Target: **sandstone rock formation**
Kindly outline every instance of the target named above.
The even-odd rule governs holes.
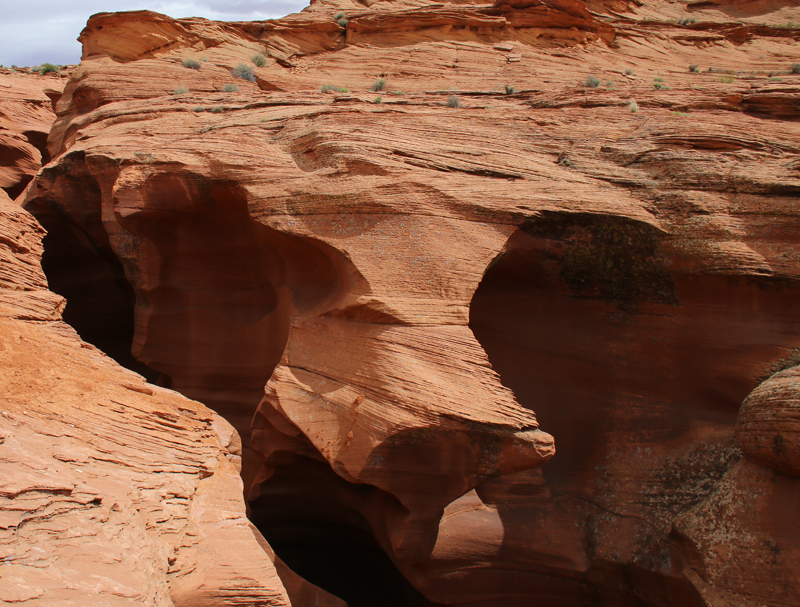
[[[66,73],[62,76],[51,73],[41,77],[37,76],[32,77],[14,71],[0,70],[0,97],[2,104],[0,111],[0,186],[12,199],[17,197],[41,167],[50,160],[45,145],[55,117],[54,105],[62,93],[66,80]]]
[[[221,605],[232,595],[269,605],[291,604],[271,562],[258,544],[246,518],[237,471],[241,464],[233,427],[204,406],[167,390],[146,385],[141,377],[121,367],[90,345],[82,342],[58,317],[64,299],[50,292],[38,263],[43,232],[34,219],[8,199],[0,200],[0,253],[3,259],[0,298],[0,383],[4,386],[0,407],[0,548],[4,565],[0,577],[0,601],[28,605],[84,604],[127,605]]]
[[[243,604],[339,607],[342,603],[299,578],[278,559],[245,517],[241,476],[241,441],[231,425],[209,409],[172,391],[146,384],[142,377],[122,367],[76,335],[60,318],[66,300],[50,291],[39,263],[44,231],[30,214],[17,206],[0,189],[0,386],[0,560],[0,603],[46,606],[76,604],[185,606]]]
[[[63,316],[86,339],[153,381],[211,406],[242,435],[243,476],[252,519],[289,566],[358,605],[583,606],[797,605],[800,539],[789,524],[798,511],[795,371],[774,372],[795,362],[800,340],[799,286],[800,92],[798,29],[785,26],[791,7],[665,2],[498,1],[494,4],[321,0],[301,13],[272,22],[222,24],[199,19],[176,20],[147,11],[95,15],[81,34],[85,54],[60,99],[47,147],[53,159],[38,175],[22,201],[47,230],[43,263],[51,288],[69,301]]]

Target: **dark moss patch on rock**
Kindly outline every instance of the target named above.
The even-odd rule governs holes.
[[[622,309],[629,309],[638,302],[677,304],[674,281],[668,268],[668,260],[660,251],[660,242],[664,234],[652,225],[622,217],[600,216],[586,214],[546,213],[541,217],[524,224],[521,229],[535,237],[559,241],[548,248],[558,264],[561,277],[572,292],[579,297],[600,298],[616,302]]]

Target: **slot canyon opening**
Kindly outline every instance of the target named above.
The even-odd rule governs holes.
[[[16,199],[25,189],[32,180],[40,167],[47,164],[50,160],[50,156],[47,146],[47,133],[39,131],[28,130],[21,133],[25,140],[40,153],[40,158],[36,158],[27,147],[19,141],[13,139],[7,140],[0,139],[0,166],[4,167],[11,172],[0,184],[12,200]]]
[[[736,416],[743,400],[780,360],[787,359],[800,344],[800,313],[787,304],[800,296],[799,283],[765,276],[733,276],[691,271],[692,260],[680,259],[658,228],[631,219],[553,212],[527,223],[511,236],[503,252],[489,265],[471,303],[469,325],[504,385],[512,389],[519,403],[535,412],[542,429],[554,436],[558,453],[541,469],[555,501],[564,504],[574,500],[579,511],[598,501],[608,509],[627,508],[628,501],[615,502],[622,491],[637,492],[639,516],[647,516],[665,503],[676,512],[697,502],[682,493],[681,483],[691,484],[697,471],[674,477],[674,484],[663,484],[664,476],[635,477],[648,463],[636,469],[646,452],[656,474],[687,451],[722,458],[731,443]],[[641,596],[646,606],[664,604],[657,594],[681,581],[665,573],[659,590],[634,586],[627,566],[607,564],[592,577],[623,580],[628,596]],[[575,547],[591,563],[598,548],[598,536],[588,533]],[[594,529],[592,518],[574,516],[573,528]],[[703,491],[711,491],[723,471],[708,480]],[[633,475],[633,484],[626,489],[615,481]],[[578,573],[566,567],[563,571],[565,579]],[[531,510],[530,517],[543,516]]]
[[[327,463],[292,453],[277,452],[271,477],[258,486],[258,497],[251,502],[251,519],[284,562],[302,577],[346,601],[350,607],[444,607],[430,601],[406,580],[372,534],[366,518],[371,504],[377,503],[375,497],[393,499],[372,485],[350,483],[336,474]]]
[[[243,442],[243,478],[246,491],[260,463],[250,443],[250,424],[265,385],[286,347],[291,313],[312,313],[335,303],[352,285],[357,273],[339,252],[319,241],[277,232],[249,216],[246,193],[234,182],[210,179],[191,173],[165,171],[145,178],[128,190],[105,191],[101,185],[116,168],[100,161],[90,166],[78,153],[56,170],[49,170],[41,186],[46,191],[25,204],[47,230],[43,266],[52,290],[68,299],[63,317],[84,339],[147,380],[178,391],[211,407],[235,426]],[[314,470],[314,482],[308,483],[307,465],[277,469],[266,491],[272,495],[249,504],[251,519],[289,568],[353,606],[433,607],[403,576],[361,522],[354,522],[347,506],[338,503],[344,481],[330,469]],[[368,489],[347,487],[357,493]]]

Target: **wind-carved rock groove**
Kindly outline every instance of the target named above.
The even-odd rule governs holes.
[[[68,299],[65,317],[82,335],[125,365],[212,407],[234,424],[245,442],[245,476],[252,467],[249,458],[250,421],[267,381],[285,348],[291,313],[302,313],[340,298],[349,281],[346,259],[323,243],[282,234],[253,220],[248,213],[246,196],[235,183],[177,171],[172,167],[123,167],[119,173],[109,160],[93,158],[87,162],[78,154],[68,164],[70,171],[47,171],[39,183],[46,192],[27,203],[48,231],[44,264],[53,289]]]

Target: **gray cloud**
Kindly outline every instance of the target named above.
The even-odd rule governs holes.
[[[21,66],[36,65],[46,62],[61,64],[77,63],[80,59],[81,49],[76,39],[89,17],[94,13],[147,9],[177,18],[193,16],[232,21],[276,18],[300,10],[309,4],[307,0],[174,0],[141,2],[133,0],[72,0],[68,2],[53,2],[49,0],[28,0],[23,2],[14,2],[12,6],[3,6],[0,27],[0,64],[8,66],[14,64]]]

